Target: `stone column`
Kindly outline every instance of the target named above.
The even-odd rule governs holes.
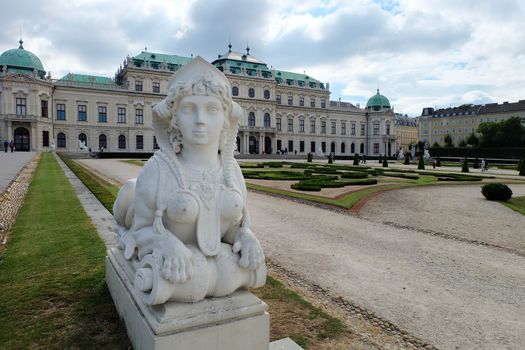
[[[35,151],[39,150],[39,146],[37,140],[38,140],[37,129],[35,123],[31,122],[30,125],[30,149],[31,151]]]
[[[259,154],[263,154],[264,152],[264,146],[265,148],[264,139],[264,134],[261,133],[259,137]]]
[[[14,137],[12,127],[12,121],[8,121],[7,124],[7,138],[9,141],[14,140]]]

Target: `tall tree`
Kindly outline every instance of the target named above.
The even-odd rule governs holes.
[[[477,146],[479,143],[479,139],[475,134],[473,131],[467,138],[466,140],[467,144],[471,145],[472,146]]]
[[[522,123],[522,118],[518,117],[513,117],[500,122],[485,122],[480,124],[478,131],[481,136],[480,145],[486,147],[514,147],[525,146],[525,128]]]

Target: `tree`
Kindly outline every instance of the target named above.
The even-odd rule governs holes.
[[[433,142],[435,143],[431,146],[434,148],[439,148],[440,146],[441,145],[437,142]]]
[[[425,165],[423,156],[421,154],[419,157],[418,169],[423,170],[425,169]]]
[[[449,147],[450,148],[454,146],[452,138],[448,133],[444,138],[445,147]]]
[[[525,146],[525,128],[522,124],[522,118],[518,117],[512,117],[500,122],[487,122],[481,123],[478,129],[478,132],[481,136],[480,145],[486,147],[514,147]]]
[[[467,173],[469,172],[469,168],[467,156],[466,158],[465,156],[462,167],[462,172],[467,172]]]
[[[458,145],[460,147],[465,147],[467,146],[467,142],[465,140],[461,140]]]
[[[475,134],[473,131],[467,138],[466,140],[467,144],[468,144],[475,147],[476,146],[479,144],[479,139]]]

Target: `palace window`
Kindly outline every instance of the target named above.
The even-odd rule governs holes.
[[[143,146],[143,135],[136,135],[136,149],[141,149],[145,148]]]
[[[253,88],[249,88],[248,91],[248,96],[252,98],[255,97],[255,90]]]
[[[342,154],[346,153],[346,146],[344,142],[342,142],[340,148],[341,148],[341,152]]]
[[[153,82],[153,93],[160,93],[160,83],[158,82]]]
[[[374,143],[373,146],[373,152],[374,154],[378,154],[379,152],[379,143]]]
[[[264,92],[264,98],[266,99],[270,99],[270,91],[267,89],[265,89]]]
[[[105,106],[99,106],[98,109],[98,122],[104,123],[107,122],[107,107]]]
[[[373,135],[375,136],[379,135],[379,124],[380,123],[376,122],[374,123],[373,124]]]
[[[310,107],[315,107],[315,99],[316,98],[312,97],[310,99]]]
[[[326,108],[326,99],[322,98],[321,101],[321,108]]]
[[[315,141],[311,141],[310,146],[310,152],[315,153],[316,151],[316,145]]]
[[[87,145],[87,138],[86,134],[82,133],[80,133],[78,137],[78,140],[82,142],[86,147]]]
[[[239,92],[239,90],[237,86],[233,86],[232,89],[232,95],[234,96],[238,96]]]
[[[135,124],[143,124],[143,109],[136,109],[135,112]]]
[[[255,116],[254,112],[249,112],[248,121],[248,126],[250,127],[254,127],[255,125]]]
[[[57,109],[57,115],[56,119],[59,120],[66,120],[66,115],[65,104],[58,104],[56,105]]]
[[[321,149],[324,154],[326,151],[326,142],[322,142],[321,145]]]
[[[300,141],[299,150],[299,152],[305,152],[305,143],[304,141]]]
[[[346,135],[346,122],[341,122],[341,133],[342,135]]]
[[[118,107],[117,112],[118,110],[117,121],[119,123],[126,123],[126,109],[123,107]]]
[[[43,131],[42,134],[42,146],[45,147],[49,147],[49,131]]]
[[[159,149],[159,145],[158,144],[155,136],[153,136],[153,147],[156,151],[157,150]]]
[[[310,122],[310,133],[315,133],[316,131],[316,123],[315,119],[311,119]]]
[[[331,121],[331,134],[335,135],[336,133],[336,121]]]
[[[26,105],[27,103],[26,98],[16,98],[16,115],[21,116],[26,115]]]
[[[300,119],[299,122],[299,132],[305,132],[304,127],[304,119]]]
[[[355,123],[351,123],[351,135],[355,135],[356,133],[356,125]]]
[[[107,149],[107,136],[104,134],[100,134],[98,139],[99,143],[99,150],[106,149]]]
[[[293,105],[293,97],[292,95],[288,95],[288,105]]]
[[[326,121],[321,121],[321,132],[322,134],[326,134]]]
[[[277,140],[276,143],[278,152],[279,151],[283,150],[282,149],[282,145],[281,140]]]
[[[264,127],[266,128],[270,128],[271,126],[271,120],[270,115],[269,113],[265,113],[264,116]]]
[[[48,118],[48,101],[46,100],[42,100],[41,103],[41,116],[45,118]]]
[[[118,148],[121,149],[126,149],[126,137],[123,135],[119,135],[118,140]]]
[[[387,123],[386,126],[386,135],[390,135],[390,123]]]
[[[289,118],[291,119],[288,119],[288,132],[293,132],[293,119]]]
[[[360,132],[361,136],[365,136],[365,124],[361,124],[361,128]],[[361,153],[363,153],[362,151]]]
[[[277,131],[281,131],[281,118],[276,118],[276,127]]]
[[[299,106],[304,106],[304,98],[305,97],[301,96],[299,98]]]
[[[85,105],[78,105],[78,121],[87,121],[87,106]]]
[[[143,85],[142,81],[138,80],[136,81],[135,82],[135,91],[143,91]]]
[[[61,148],[65,148],[66,146],[66,137],[64,133],[61,132],[57,134],[57,147]]]
[[[281,104],[281,95],[279,94],[277,95],[276,96],[276,102],[277,104]]]
[[[288,152],[293,152],[294,150],[294,145],[293,140],[289,140],[288,143]]]

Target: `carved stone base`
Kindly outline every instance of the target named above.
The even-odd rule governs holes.
[[[120,317],[124,320],[129,337],[135,350],[146,349],[170,349],[185,350],[214,349],[243,350],[247,349],[258,350],[269,350],[269,324],[268,305],[247,291],[238,291],[227,297],[206,299],[196,303],[188,303],[168,302],[162,305],[151,307],[142,303],[135,293],[132,283],[131,264],[126,260],[118,249],[107,250],[106,265],[106,281]]]

